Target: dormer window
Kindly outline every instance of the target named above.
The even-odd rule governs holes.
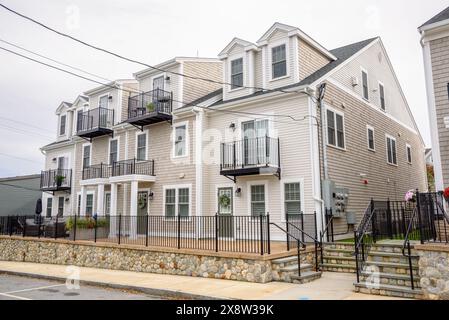
[[[235,89],[243,87],[243,58],[239,58],[231,61],[231,89]]]
[[[274,79],[282,77],[287,75],[287,69],[286,50],[286,46],[284,43],[283,45],[277,46],[272,48],[272,79]]]
[[[59,135],[65,135],[66,131],[66,115],[62,115],[61,117],[60,115],[60,122]]]

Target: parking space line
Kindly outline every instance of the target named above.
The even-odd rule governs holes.
[[[16,299],[23,300],[31,300],[33,299],[17,296],[5,293],[0,293],[0,296],[3,296]]]
[[[57,284],[59,285],[54,285],[48,286],[38,287],[13,291],[2,293],[0,293],[0,294],[4,295],[8,294],[24,292],[38,290],[46,289],[51,288],[63,286],[65,286],[65,284]]]

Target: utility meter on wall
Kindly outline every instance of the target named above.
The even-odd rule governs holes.
[[[331,180],[323,180],[323,198],[326,209],[332,209],[332,212],[335,217],[344,217],[348,203],[349,193],[349,189],[335,186],[335,182]]]

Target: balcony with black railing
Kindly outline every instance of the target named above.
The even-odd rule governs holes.
[[[171,121],[172,115],[173,93],[165,91],[161,89],[156,89],[151,91],[130,97],[128,101],[128,117],[127,122],[135,126],[140,127],[164,121]]]
[[[106,135],[113,135],[114,115],[114,110],[109,109],[100,107],[82,113],[77,120],[77,135],[83,138],[90,139],[101,136]]]
[[[111,165],[100,163],[102,164],[94,165],[83,168],[82,175],[82,180],[101,179],[106,179],[110,177],[111,175],[112,170],[112,166]]]
[[[70,191],[71,187],[71,183],[72,169],[55,169],[53,170],[41,171],[40,185],[40,189],[43,191],[53,192],[56,191]]]
[[[114,177],[132,175],[155,176],[154,165],[154,160],[140,161],[136,159],[131,159],[127,160],[119,161],[113,163],[111,171],[111,176]]]
[[[260,175],[274,175],[280,178],[281,171],[280,160],[280,142],[278,138],[271,138],[265,135],[264,137],[246,138],[242,140],[221,144],[221,157],[220,174],[229,177],[233,177],[234,182],[237,176]]]

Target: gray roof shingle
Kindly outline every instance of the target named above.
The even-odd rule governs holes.
[[[442,11],[423,24],[420,28],[437,22],[449,19],[449,7],[448,7]]]

